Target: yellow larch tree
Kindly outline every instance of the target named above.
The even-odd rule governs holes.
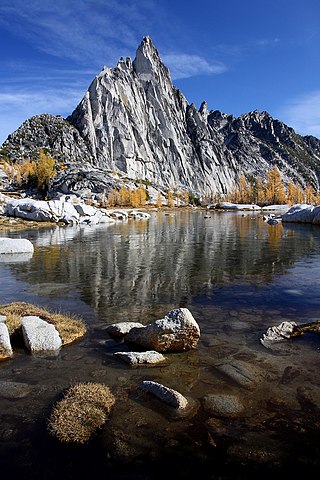
[[[305,202],[308,204],[315,204],[316,200],[316,195],[314,190],[312,186],[308,184],[306,187],[305,194]]]
[[[262,181],[261,177],[257,177],[255,184],[255,203],[257,203],[259,205],[264,205],[266,201],[266,197],[265,188]]]
[[[241,175],[239,179],[239,203],[246,204],[251,203],[252,199],[252,188],[251,184],[247,181],[244,175]]]
[[[291,180],[288,184],[287,189],[287,200],[289,204],[294,204],[295,202],[295,195],[296,189],[295,185]]]
[[[305,197],[304,192],[300,186],[296,184],[294,186],[294,199],[295,199],[294,203],[296,204],[300,204],[304,203],[304,199]]]
[[[119,205],[122,206],[129,206],[131,202],[130,201],[130,189],[124,185],[122,185],[119,192]]]
[[[160,191],[158,191],[156,205],[157,208],[160,208],[162,205],[162,197]]]
[[[173,207],[174,205],[174,196],[172,191],[168,190],[167,191],[166,196],[167,202],[167,206],[169,207]]]
[[[33,161],[28,159],[20,166],[21,182],[27,184],[34,178],[36,171],[36,163]]]
[[[187,191],[183,191],[181,194],[181,202],[183,206],[185,206],[189,205],[190,199],[189,192]]]
[[[146,204],[147,198],[147,193],[145,188],[141,187],[140,186],[137,190],[138,200],[139,205],[137,206],[144,206]]]
[[[281,204],[286,203],[287,199],[285,189],[281,177],[279,170],[275,165],[271,170],[269,170],[267,174],[266,193],[266,199],[267,203],[271,204]]]
[[[36,164],[35,173],[37,187],[42,190],[46,190],[49,184],[50,180],[54,177],[56,173],[55,166],[55,161],[52,157],[47,156],[43,149],[40,149],[39,158]]]

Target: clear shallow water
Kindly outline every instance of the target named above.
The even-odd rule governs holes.
[[[109,478],[161,478],[166,471],[168,460],[175,463],[171,470],[176,478],[189,478],[204,468],[202,478],[244,478],[274,474],[283,467],[308,472],[310,479],[319,468],[320,340],[307,336],[289,343],[280,351],[272,352],[261,346],[259,339],[268,327],[287,320],[305,323],[319,318],[320,296],[320,227],[289,225],[268,226],[258,214],[222,212],[210,213],[209,219],[199,210],[168,215],[154,212],[150,221],[136,221],[92,227],[60,227],[9,233],[13,237],[29,238],[35,245],[34,255],[27,261],[0,260],[0,304],[21,301],[81,315],[88,325],[88,334],[83,340],[63,349],[55,360],[34,358],[23,351],[16,352],[13,359],[0,365],[0,381],[26,382],[33,388],[25,398],[0,398],[1,424],[0,451],[6,469],[39,478],[84,478],[93,469],[104,468]],[[127,347],[108,338],[104,328],[111,323],[129,320],[147,324],[180,305],[189,308],[200,325],[201,337],[197,351],[169,355],[169,366],[133,369],[113,357],[113,353]],[[86,447],[61,446],[46,434],[46,420],[54,403],[70,384],[79,381],[96,381],[108,384],[117,396],[116,407],[105,429]],[[170,410],[139,392],[138,384],[145,379],[157,381],[177,390],[196,402],[198,409],[193,417],[182,419],[173,418]],[[233,393],[246,405],[245,413],[237,418],[222,418],[204,409],[204,396],[216,393]],[[240,365],[254,377],[254,385],[249,390],[221,372],[221,366]],[[120,461],[110,463],[109,452]]]

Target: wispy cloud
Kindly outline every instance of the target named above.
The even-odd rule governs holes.
[[[113,66],[114,62],[125,52],[134,48],[143,36],[142,29],[148,29],[156,17],[156,11],[153,0],[127,0],[120,2],[116,0],[68,0],[68,3],[63,0],[44,0],[40,2],[36,0],[1,0],[0,7],[0,24],[10,30],[13,30],[39,50],[61,58],[71,59],[81,64],[96,64]]]
[[[0,93],[0,113],[12,112],[12,109],[19,107],[20,112],[24,111],[30,113],[30,110],[34,112],[33,114],[48,112],[54,114],[62,114],[74,109],[81,99],[82,93],[84,93],[70,89],[64,89],[62,92],[61,89],[49,89],[41,92],[28,92],[6,93]]]
[[[317,90],[300,95],[297,97],[287,101],[285,105],[279,109],[278,117],[283,119],[286,124],[292,127],[299,133],[303,135],[313,135],[320,139],[320,90]]]
[[[281,44],[281,39],[276,37],[274,38],[255,38],[250,41],[236,44],[224,43],[217,44],[211,47],[216,55],[220,55],[226,60],[237,63],[240,62],[248,57],[251,57],[257,54],[261,54],[270,50],[271,49],[279,47]]]
[[[221,74],[227,70],[226,66],[222,63],[218,62],[214,62],[210,63],[205,59],[197,55],[179,54],[166,54],[162,56],[162,59],[169,69],[171,74],[172,79],[179,79],[191,77],[198,75],[202,75]]]
[[[35,91],[28,89],[18,89],[5,92],[0,92],[0,145],[4,142],[8,135],[17,129],[26,119],[38,114],[45,113],[49,113],[54,115],[59,114],[65,117],[72,112],[80,101],[83,95],[83,91],[68,87],[50,88]]]

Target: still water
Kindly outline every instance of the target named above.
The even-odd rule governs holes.
[[[320,230],[318,226],[286,224],[269,227],[259,213],[212,212],[208,219],[205,212],[189,210],[168,215],[155,211],[148,221],[131,220],[110,225],[66,227],[11,232],[6,236],[28,238],[36,248],[31,258],[0,258],[0,304],[23,301],[57,311],[76,314],[87,323],[88,332],[85,338],[63,349],[56,358],[36,358],[22,350],[16,351],[14,357],[0,365],[0,382],[20,382],[28,387],[27,392],[10,398],[0,390],[0,448],[1,472],[42,479],[86,478],[99,472],[112,479],[192,478],[201,473],[201,479],[266,478],[291,470],[315,479],[320,469],[320,338],[306,335],[286,343],[280,350],[271,351],[262,346],[259,340],[269,327],[287,320],[301,324],[320,319]],[[110,339],[105,327],[114,322],[135,321],[146,324],[162,317],[173,308],[188,307],[200,326],[201,336],[197,350],[180,354],[169,354],[167,366],[131,368],[112,353],[129,348]],[[47,434],[46,423],[53,405],[72,383],[93,381],[107,384],[116,396],[116,405],[105,427],[85,446],[61,445]],[[188,418],[179,418],[156,399],[152,399],[138,389],[141,380],[153,380],[179,391],[197,406]],[[245,407],[240,415],[221,415],[207,407],[206,397],[217,394],[235,395]],[[250,379],[249,385],[240,381],[229,371]]]

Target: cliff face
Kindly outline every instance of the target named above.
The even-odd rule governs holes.
[[[193,104],[189,104],[184,96],[172,83],[169,72],[149,37],[145,37],[138,48],[135,60],[121,58],[116,67],[111,69],[106,67],[96,76],[79,105],[66,120],[48,115],[34,117],[26,122],[3,143],[2,154],[14,159],[22,158],[44,145],[55,158],[78,163],[88,163],[100,169],[119,171],[129,178],[146,180],[163,188],[187,189],[201,195],[209,192],[225,193],[241,175],[265,178],[266,173],[273,165],[277,165],[285,182],[292,180],[303,185],[310,183],[318,190],[320,175],[320,141],[314,137],[302,137],[281,122],[272,118],[268,113],[255,111],[237,118],[217,111],[208,111],[205,101],[198,110]]]
[[[236,166],[218,136],[212,131],[205,118],[193,105],[189,105],[182,93],[172,85],[168,69],[164,65],[149,37],[145,37],[139,47],[134,61],[121,59],[115,69],[104,68],[91,84],[88,91],[77,108],[67,120],[77,128],[90,147],[97,165],[123,171],[131,178],[142,178],[170,188],[192,186],[193,190],[204,192],[228,189],[236,175]]]

